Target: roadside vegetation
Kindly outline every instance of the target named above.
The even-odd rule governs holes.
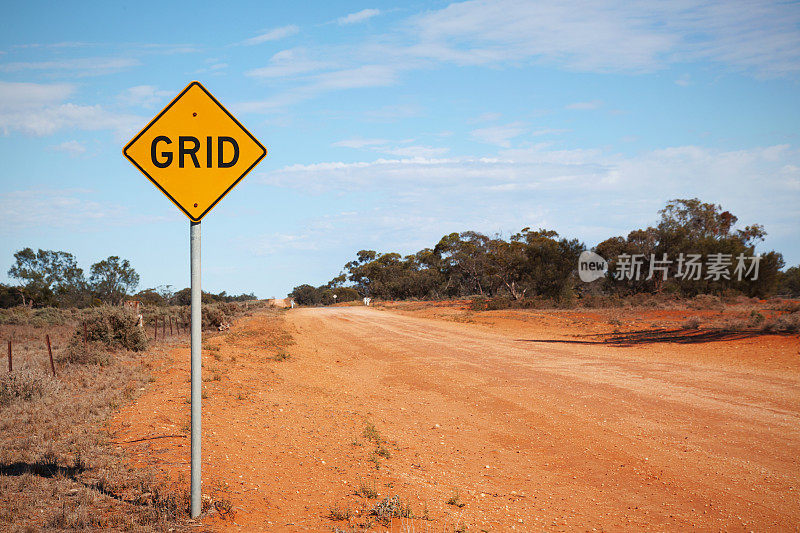
[[[21,283],[17,286],[0,285],[0,422],[0,531],[160,531],[185,529],[188,518],[188,483],[172,479],[148,464],[132,463],[105,424],[123,405],[134,400],[149,385],[154,361],[144,354],[153,343],[188,337],[190,289],[172,293],[167,286],[133,293],[140,279],[128,261],[114,256],[93,265],[87,278],[70,253],[26,248],[17,252],[9,275]],[[251,295],[228,296],[224,292],[217,295],[203,293],[202,320],[203,329],[223,330],[236,315],[247,314],[264,304]],[[139,300],[139,308],[118,305],[126,300]]]
[[[9,322],[7,310],[0,315],[6,319],[0,327],[3,339],[11,340],[13,369],[9,372],[5,359],[0,369],[0,528],[4,531],[118,530],[160,531],[180,527],[185,519],[188,497],[182,487],[171,483],[157,471],[144,467],[133,468],[115,445],[114,436],[105,432],[104,423],[121,405],[134,399],[150,380],[149,361],[141,355],[148,342],[132,313],[119,308],[106,307],[91,310],[82,321],[75,320],[79,313],[50,314],[46,324],[21,323],[19,315]],[[54,362],[52,368],[44,336],[49,335]]]
[[[600,242],[593,250],[608,261],[608,273],[603,279],[589,283],[581,282],[577,274],[578,257],[588,247],[577,239],[565,238],[550,230],[525,228],[505,239],[499,235],[492,237],[473,231],[445,235],[435,246],[409,255],[362,250],[327,284],[317,287],[306,284],[296,287],[290,296],[300,305],[327,305],[369,297],[381,300],[434,300],[474,298],[476,308],[606,306],[621,302],[646,301],[650,298],[675,300],[707,295],[729,300],[739,297],[766,298],[773,296],[800,297],[800,266],[784,269],[783,255],[776,251],[758,252],[755,247],[767,234],[760,224],[738,226],[738,217],[718,206],[695,199],[672,199],[660,212],[656,226],[633,230],[626,236],[615,236]],[[715,254],[728,254],[732,257],[761,255],[757,279],[730,277],[694,279],[679,277],[677,260],[669,265],[664,280],[660,271],[647,280],[651,258],[676,258],[689,253],[701,255],[704,259]],[[626,254],[643,254],[640,280],[619,280],[610,275],[617,270],[617,258]]]

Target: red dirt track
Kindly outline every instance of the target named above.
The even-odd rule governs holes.
[[[277,318],[264,314],[240,320],[230,332],[206,340],[215,350],[204,350],[203,457],[204,491],[227,497],[237,510],[234,518],[205,517],[202,523],[224,531],[306,531],[359,530],[368,524],[367,512],[381,499],[397,493],[419,518],[427,507],[429,520],[393,519],[388,528],[394,531],[450,531],[464,524],[468,531],[610,530],[729,531],[797,530],[800,514],[800,337],[760,336],[699,344],[651,343],[623,346],[581,343],[598,339],[582,335],[609,330],[590,315],[563,314],[556,318],[540,313],[477,313],[468,323],[430,318],[430,312],[376,310],[362,307],[292,309],[280,315],[295,343],[287,348],[289,360],[268,360],[268,346]],[[162,369],[137,403],[125,408],[114,423],[118,442],[165,435],[180,435],[188,419],[189,363],[187,345],[168,349]],[[184,435],[125,444],[135,460],[155,461],[176,476],[188,473],[188,438]],[[375,446],[361,435],[368,421],[385,437],[391,458],[380,458],[380,469],[368,459]],[[371,500],[355,494],[362,483],[376,488],[380,498]],[[329,519],[333,508],[353,510],[349,523]],[[446,504],[456,492],[463,507]],[[387,529],[377,522],[371,530]]]

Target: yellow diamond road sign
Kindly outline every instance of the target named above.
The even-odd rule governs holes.
[[[125,147],[122,152],[132,163],[193,221],[199,221],[268,153],[263,145],[234,118],[199,82],[193,81],[136,136]]]

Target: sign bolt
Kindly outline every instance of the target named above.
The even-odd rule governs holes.
[[[198,204],[196,203],[194,203],[194,207],[197,208],[198,206]]]
[[[192,114],[193,117],[196,117],[197,115],[196,111],[195,113],[194,111]]]

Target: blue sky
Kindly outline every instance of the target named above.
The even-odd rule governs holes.
[[[762,223],[769,235],[759,249],[783,251],[788,265],[800,264],[800,97],[800,5],[795,2],[610,1],[293,3],[288,2],[190,3],[137,2],[135,7],[108,2],[52,3],[30,2],[8,5],[0,25],[0,243],[0,281],[12,263],[14,251],[27,247],[72,251],[83,268],[112,254],[128,258],[141,275],[141,287],[188,286],[188,220],[120,154],[124,144],[193,79],[199,80],[269,149],[269,155],[203,221],[203,284],[205,291],[254,292],[260,297],[283,296],[299,283],[326,283],[362,248],[409,253],[434,244],[447,232],[470,230],[507,235],[527,226],[548,228],[591,244],[656,222],[658,210],[671,198],[694,197],[723,205],[745,224]]]

